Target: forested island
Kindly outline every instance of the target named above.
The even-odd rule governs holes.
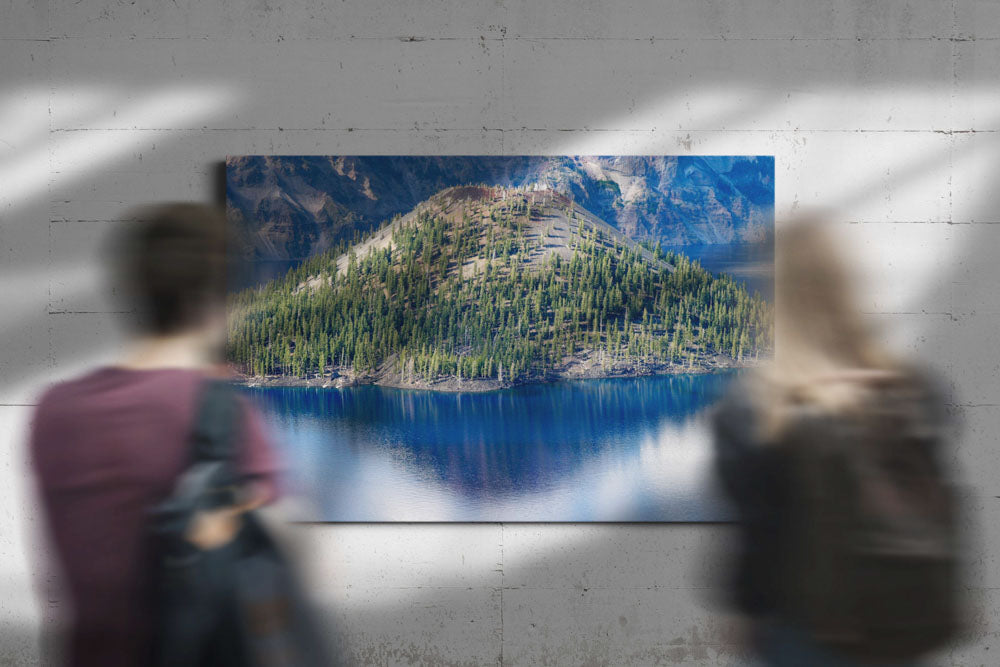
[[[729,276],[712,274],[681,254],[639,245],[565,196],[549,189],[471,185],[447,188],[348,248],[338,247],[307,260],[279,280],[231,295],[229,356],[249,382],[329,386],[364,383],[431,389],[473,391],[573,377],[603,377],[700,372],[752,363],[772,350],[773,308]]]

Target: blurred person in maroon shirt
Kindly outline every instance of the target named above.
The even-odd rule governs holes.
[[[200,393],[206,379],[219,376],[226,336],[225,293],[227,273],[225,220],[214,208],[195,204],[173,204],[146,211],[121,239],[115,253],[120,275],[136,306],[139,326],[131,351],[116,363],[54,386],[43,394],[34,417],[30,448],[48,527],[71,612],[67,660],[72,665],[148,665],[154,622],[147,523],[149,509],[169,495],[191,458],[190,438]],[[238,531],[241,511],[270,501],[276,494],[277,464],[259,416],[241,399],[243,416],[237,455],[245,505],[202,513],[191,524],[187,538],[202,549],[225,545]]]

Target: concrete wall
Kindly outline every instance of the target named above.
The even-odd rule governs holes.
[[[5,446],[0,465],[0,663],[29,664],[39,661],[41,621],[59,613],[59,596],[32,593],[46,582],[37,539],[37,511],[23,470],[23,433],[39,386],[116,354],[123,315],[101,292],[100,242],[133,204],[152,200],[213,199],[216,166],[227,154],[524,153],[775,154],[779,216],[807,206],[828,206],[864,270],[864,309],[899,346],[937,365],[956,386],[955,410],[967,425],[954,457],[969,482],[975,548],[970,590],[985,606],[968,642],[941,656],[942,665],[996,664],[1000,467],[994,448],[1000,417],[1000,267],[1000,215],[996,182],[1000,152],[1000,6],[987,1],[735,0],[630,1],[306,0],[50,0],[0,5],[0,440]],[[302,536],[313,559],[313,582],[344,650],[357,664],[732,664],[739,658],[731,623],[711,609],[713,554],[725,537],[725,526],[552,525],[312,525]]]

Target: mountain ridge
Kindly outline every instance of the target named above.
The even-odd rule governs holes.
[[[512,187],[546,187],[569,197],[632,239],[672,244],[755,242],[766,240],[773,231],[773,158],[766,156],[235,156],[227,159],[227,212],[248,258],[303,259],[328,249],[341,240],[352,241],[356,233],[366,233],[393,216],[404,213],[444,188],[474,183]]]

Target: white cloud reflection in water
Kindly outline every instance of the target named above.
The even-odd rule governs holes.
[[[312,504],[303,519],[345,521],[687,521],[724,519],[728,516],[712,480],[708,407],[732,378],[732,374],[584,381],[480,395],[440,394],[364,387],[335,390],[273,388],[253,390],[291,466],[294,487]]]

